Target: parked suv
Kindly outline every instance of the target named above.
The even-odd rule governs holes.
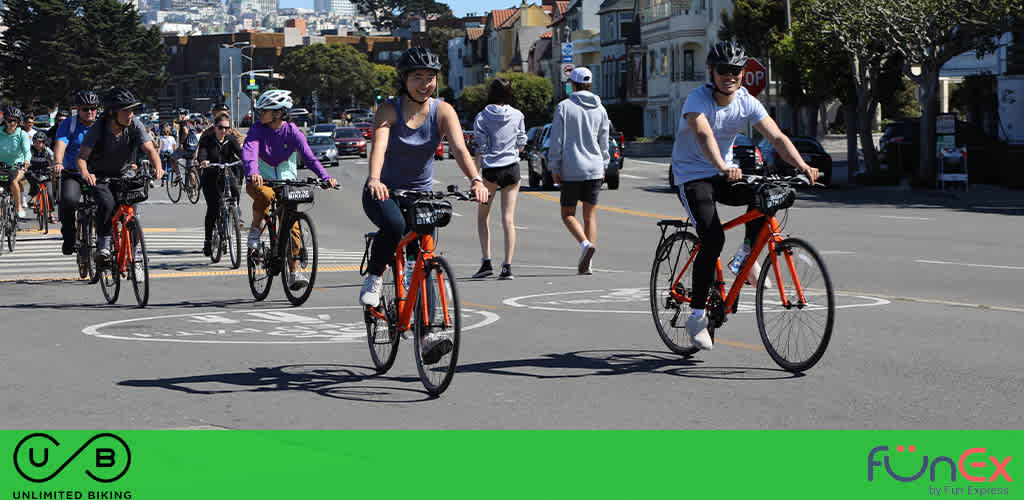
[[[879,140],[879,152],[878,156],[881,163],[888,163],[887,153],[890,144],[897,143],[912,147],[920,144],[920,122],[918,118],[893,122],[887,126]]]

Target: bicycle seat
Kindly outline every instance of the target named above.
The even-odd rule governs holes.
[[[665,219],[658,221],[657,226],[669,226],[681,228],[686,227],[691,225],[687,222],[680,219]]]

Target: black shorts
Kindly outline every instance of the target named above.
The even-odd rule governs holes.
[[[499,188],[503,188],[514,185],[520,182],[521,177],[520,168],[520,164],[517,162],[507,166],[484,168],[481,176],[486,180],[492,183],[497,184]]]
[[[596,205],[598,201],[598,196],[604,179],[592,179],[583,181],[564,181],[560,184],[561,192],[561,196],[560,203],[562,207],[575,207],[579,201]]]

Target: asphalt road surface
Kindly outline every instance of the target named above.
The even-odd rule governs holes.
[[[458,372],[449,391],[431,400],[417,379],[410,342],[403,341],[395,367],[385,375],[375,375],[367,350],[361,311],[357,304],[364,233],[374,229],[361,209],[360,191],[367,160],[346,159],[329,171],[345,185],[343,192],[319,191],[311,212],[320,238],[321,268],[312,297],[303,307],[291,308],[276,282],[267,301],[254,302],[243,273],[201,255],[203,202],[171,204],[160,189],[140,209],[153,264],[150,306],[139,310],[128,288],[117,305],[105,305],[99,287],[75,279],[74,259],[59,255],[59,233],[21,232],[15,252],[0,254],[0,364],[3,368],[0,420],[5,428],[194,429],[537,428],[865,429],[1021,428],[1024,357],[1020,338],[1024,319],[1024,199],[967,199],[945,195],[849,189],[803,191],[782,232],[809,239],[824,256],[836,290],[838,307],[832,341],[821,362],[802,376],[779,370],[762,346],[752,311],[753,293],[742,295],[739,312],[718,332],[716,349],[687,358],[672,354],[660,341],[651,318],[647,289],[659,218],[681,217],[682,206],[667,185],[666,159],[626,160],[619,191],[602,190],[594,275],[575,274],[579,248],[558,219],[557,192],[522,191],[516,216],[518,242],[512,262],[516,280],[470,279],[480,260],[473,203],[456,203],[456,217],[440,234],[439,249],[455,265],[466,324]],[[437,187],[467,184],[451,159],[437,164]],[[501,229],[495,208],[491,226],[495,267],[503,260]],[[736,251],[740,231],[727,232],[726,255]],[[739,209],[722,207],[723,217],[738,215]],[[249,198],[243,197],[244,220],[249,221]]]

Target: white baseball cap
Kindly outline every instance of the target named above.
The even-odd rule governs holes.
[[[584,84],[588,84],[592,82],[592,73],[588,68],[584,67],[578,67],[573,70],[569,78],[574,82]]]

